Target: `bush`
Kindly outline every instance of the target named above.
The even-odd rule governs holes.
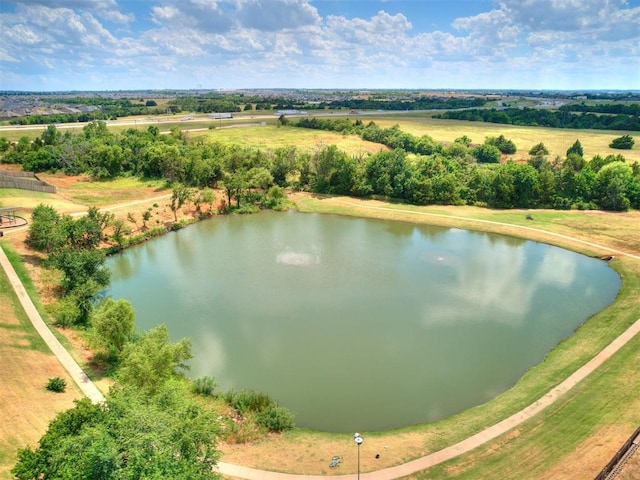
[[[237,391],[232,389],[224,394],[224,399],[228,405],[237,410],[239,413],[244,414],[251,412],[261,412],[274,403],[269,397],[268,395],[250,390],[245,390]]]
[[[63,379],[59,377],[49,378],[47,385],[46,386],[47,390],[58,393],[61,393],[65,391],[66,387],[66,381]]]
[[[82,316],[82,314],[74,296],[64,296],[57,304],[55,312],[53,314],[55,320],[55,324],[61,327],[68,327],[80,323]]]
[[[217,385],[215,378],[208,376],[203,376],[192,380],[191,389],[193,393],[205,396],[214,396]]]
[[[493,145],[499,149],[501,153],[508,154],[514,154],[516,151],[516,147],[513,141],[507,139],[502,135],[496,138],[492,137],[487,138],[485,143],[489,145]]]
[[[257,423],[272,432],[280,432],[293,429],[295,425],[294,416],[289,410],[276,404],[271,404],[257,415]]]
[[[628,134],[621,137],[615,138],[609,145],[610,148],[619,149],[632,149],[634,144],[634,139]]]
[[[233,213],[244,214],[254,214],[259,212],[260,211],[259,207],[255,205],[247,204],[233,210],[235,212]]]

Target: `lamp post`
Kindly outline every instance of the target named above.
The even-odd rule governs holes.
[[[354,439],[357,446],[357,476],[358,480],[360,480],[360,447],[363,442],[363,439],[358,432],[354,434]]]

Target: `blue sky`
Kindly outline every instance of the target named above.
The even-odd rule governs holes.
[[[0,0],[0,90],[60,91],[79,90],[278,88],[331,88],[354,89],[392,88],[497,89],[640,89],[640,0],[209,0]]]

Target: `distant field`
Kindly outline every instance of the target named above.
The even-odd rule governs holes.
[[[489,123],[433,119],[432,112],[377,112],[348,116],[352,121],[359,117],[365,124],[372,120],[381,127],[390,127],[396,124],[404,131],[417,136],[427,134],[439,142],[453,142],[456,138],[466,135],[476,144],[483,143],[486,137],[503,135],[515,142],[518,151],[512,157],[516,159],[527,159],[529,148],[542,141],[550,152],[549,159],[566,156],[566,150],[579,138],[587,161],[596,155],[622,154],[629,162],[640,161],[640,132],[562,129],[505,125]],[[112,131],[121,131],[129,128],[146,129],[151,125],[157,126],[161,132],[169,132],[172,127],[176,126],[183,130],[190,130],[192,138],[202,137],[229,143],[240,143],[264,149],[290,145],[296,145],[300,150],[314,151],[318,146],[334,144],[351,154],[380,151],[381,146],[370,142],[364,142],[353,136],[345,136],[331,132],[276,127],[276,117],[265,112],[250,112],[254,114],[234,114],[234,119],[212,120],[203,114],[195,115],[192,120],[186,121],[187,114],[153,117],[123,118],[108,125]],[[3,127],[0,136],[16,142],[23,135],[33,139],[40,135],[46,126],[19,127],[13,128]],[[613,139],[628,133],[637,140],[633,150],[615,150],[608,147]],[[59,128],[79,132],[86,124],[69,124]],[[232,125],[248,124],[266,122],[267,126],[225,128]],[[321,116],[342,118],[346,116],[340,112],[333,112]],[[320,117],[319,111],[312,114]]]
[[[306,129],[291,127],[266,126],[260,126],[217,129],[200,134],[193,133],[194,137],[201,136],[209,140],[232,144],[240,144],[263,149],[273,149],[286,146],[294,146],[300,151],[313,152],[322,147],[334,144],[339,148],[351,154],[356,155],[363,153],[374,153],[387,148],[379,144],[361,140],[357,135],[343,135],[338,133],[319,130]]]
[[[398,124],[402,130],[415,135],[422,135],[427,134],[436,140],[442,142],[453,142],[456,138],[466,135],[475,143],[483,143],[486,137],[503,135],[513,141],[518,149],[514,158],[528,158],[528,152],[530,148],[538,143],[543,142],[550,152],[549,159],[559,156],[565,158],[567,150],[578,138],[583,147],[585,157],[587,161],[597,154],[604,156],[611,154],[621,154],[629,161],[640,161],[640,132],[562,129],[542,127],[530,127],[452,120],[441,120],[418,115],[372,116],[362,116],[364,122],[372,120],[381,127],[389,127]],[[609,143],[615,138],[629,133],[636,141],[633,150],[618,150],[609,148]]]

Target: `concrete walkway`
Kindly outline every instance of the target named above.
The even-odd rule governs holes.
[[[0,247],[0,263],[25,312],[36,330],[84,394],[95,403],[105,402],[104,396],[90,380],[77,363],[53,334],[42,319],[1,246]]]

